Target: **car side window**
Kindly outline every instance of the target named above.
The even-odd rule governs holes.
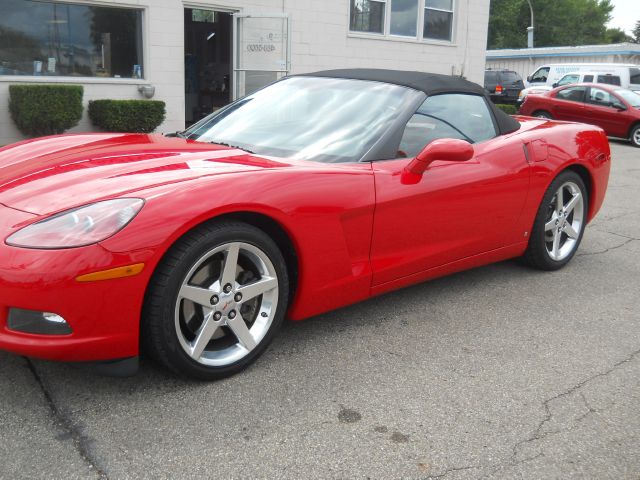
[[[579,75],[565,75],[558,83],[559,86],[570,84],[577,83],[579,79]]]
[[[583,80],[585,83],[589,83],[593,82],[594,76],[592,75],[585,75]]]
[[[593,104],[601,106],[610,107],[615,104],[620,103],[615,97],[608,92],[599,88],[591,87],[589,93],[587,97],[587,102]]]
[[[481,142],[495,137],[497,133],[492,114],[483,96],[466,94],[442,94],[428,97],[407,123],[399,148],[401,156],[414,157],[427,145],[434,140],[441,138],[450,138],[466,140],[472,143]]]
[[[596,83],[600,83],[612,85],[621,86],[621,81],[619,76],[609,75],[598,75]]]
[[[586,87],[577,86],[575,87],[569,87],[564,89],[557,92],[556,97],[558,99],[577,102],[584,102],[585,97]]]
[[[541,68],[536,71],[532,76],[531,78],[531,82],[545,82],[547,81],[550,69],[551,68],[547,67],[545,68]]]

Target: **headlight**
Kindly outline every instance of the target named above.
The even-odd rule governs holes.
[[[50,249],[71,248],[94,244],[110,237],[125,227],[138,213],[144,204],[143,199],[133,198],[125,198],[98,202],[60,213],[54,216],[30,225],[20,230],[7,238],[6,243],[12,246],[29,248]]]

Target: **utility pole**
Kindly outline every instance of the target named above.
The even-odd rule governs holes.
[[[527,0],[528,3],[530,8],[531,16],[531,23],[530,27],[527,28],[528,40],[528,48],[533,48],[534,46],[534,15],[533,8],[531,2],[531,0]]]

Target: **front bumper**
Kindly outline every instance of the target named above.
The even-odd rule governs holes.
[[[109,360],[137,356],[139,351],[139,325],[143,299],[150,272],[144,271],[138,276],[98,282],[81,283],[74,280],[79,275],[143,261],[138,254],[114,254],[98,244],[86,247],[63,250],[36,250],[11,247],[4,243],[5,238],[20,225],[33,220],[35,216],[0,205],[0,349],[27,356],[53,360],[76,362]],[[23,333],[11,330],[6,326],[9,308],[15,308],[56,313],[64,318],[72,329],[72,333],[68,335],[44,335]]]

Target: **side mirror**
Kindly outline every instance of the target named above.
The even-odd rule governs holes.
[[[462,162],[470,160],[474,154],[474,150],[473,146],[465,140],[444,138],[435,140],[429,144],[413,159],[409,163],[405,168],[403,172],[403,183],[417,183],[432,162],[436,160],[454,162]]]
[[[530,75],[526,77],[527,81],[527,82],[531,82],[532,76]]]
[[[557,88],[559,85],[559,83],[557,82],[553,83],[552,86],[553,88]]]
[[[626,111],[627,109],[623,104],[619,103],[613,103],[612,101],[611,106],[612,107],[619,111],[619,112]]]

